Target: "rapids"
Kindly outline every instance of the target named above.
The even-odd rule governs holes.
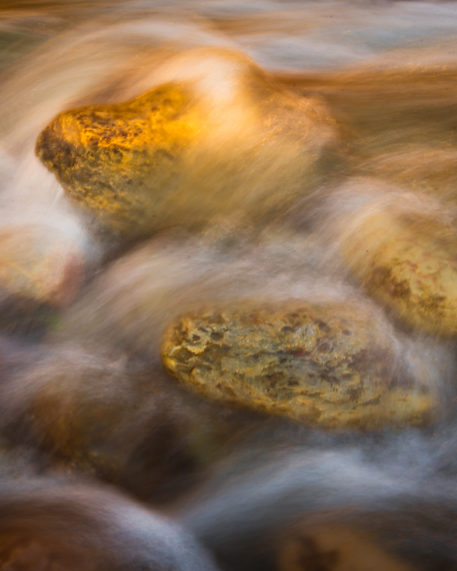
[[[457,5],[447,1],[151,0],[0,1],[0,570],[173,570],[278,571],[457,570],[457,395],[455,347],[457,290]],[[422,389],[434,397],[431,423],[363,431],[345,426],[335,431],[223,402],[214,403],[178,384],[160,364],[163,332],[183,313],[212,303],[238,307],[248,302],[279,303],[289,299],[354,306],[370,317],[373,331],[389,348],[388,372],[414,400]],[[36,155],[37,138],[59,113],[86,106],[124,103],[162,84],[189,85],[210,126],[201,147],[183,163],[191,174],[154,214],[151,234],[125,238],[98,226],[91,214],[81,209]],[[411,279],[413,293],[432,290],[427,298],[411,295],[407,305],[396,289],[409,268],[420,268]],[[295,134],[294,101],[308,101],[314,118]],[[313,171],[302,185],[302,148],[310,152]],[[257,109],[273,109],[277,96],[281,113],[263,123]],[[394,269],[388,276],[372,270],[379,262]],[[395,274],[394,262],[403,255],[407,260]]]

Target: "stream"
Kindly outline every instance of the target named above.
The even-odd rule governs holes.
[[[110,0],[0,0],[0,569],[12,571],[116,570],[201,571],[457,571],[457,359],[457,5],[452,1],[322,0]]]

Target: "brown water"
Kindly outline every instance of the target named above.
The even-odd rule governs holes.
[[[414,330],[368,294],[353,277],[365,264],[362,239],[344,258],[340,246],[353,241],[364,219],[403,209],[412,220],[419,245],[430,230],[429,216],[454,231],[457,198],[457,6],[452,2],[313,2],[266,0],[247,3],[219,0],[100,2],[0,2],[0,185],[1,265],[51,252],[39,273],[59,280],[62,257],[72,262],[64,265],[64,290],[53,307],[17,307],[1,289],[0,392],[0,569],[225,569],[230,570],[457,569],[456,531],[457,523],[455,408],[455,336]],[[193,205],[204,202],[176,203],[180,219],[159,228],[151,240],[132,245],[98,233],[35,155],[37,135],[59,112],[82,105],[125,101],[168,80],[198,83],[202,102],[212,110],[220,138],[213,138],[211,152],[224,157],[228,143],[236,149],[249,133],[235,72],[209,55],[214,47],[243,53],[264,69],[275,88],[312,98],[330,114],[335,136],[311,186],[291,195],[271,192],[273,208],[246,223],[245,212],[259,210],[254,199],[243,201],[254,186],[257,197],[288,169],[293,152],[281,142],[247,170],[238,173],[240,199],[231,213],[226,198],[209,201],[210,223],[195,230]],[[400,376],[435,391],[442,411],[431,426],[370,434],[345,430],[335,433],[223,405],[214,405],[180,388],[163,371],[158,358],[162,332],[174,316],[209,299],[231,304],[252,298],[259,300],[303,299],[319,303],[330,300],[365,307],[394,348],[391,366]],[[184,190],[191,194],[225,183],[209,160]],[[281,551],[285,538],[305,537],[302,558]],[[318,530],[331,542],[320,549]],[[188,49],[205,48],[187,60]]]

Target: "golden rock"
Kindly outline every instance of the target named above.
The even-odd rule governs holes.
[[[431,334],[450,336],[457,334],[457,233],[449,216],[439,210],[434,202],[409,195],[388,197],[378,204],[372,202],[352,219],[350,232],[343,231],[341,244],[344,256],[352,272],[374,298],[390,309],[403,324]]]
[[[183,91],[173,86],[165,86],[127,103],[112,105],[96,105],[61,113],[40,135],[37,142],[37,153],[45,165],[53,171],[72,199],[82,204],[85,210],[96,216],[101,224],[123,233],[134,233],[142,231],[135,225],[143,220],[145,211],[152,217],[151,208],[160,201],[160,195],[151,195],[151,189],[160,189],[178,176],[175,160],[177,156],[195,135],[196,128],[191,117],[187,112],[189,99]]]
[[[61,113],[41,132],[36,145],[37,155],[56,176],[70,197],[96,218],[101,226],[129,238],[151,234],[158,229],[176,226],[198,227],[215,216],[247,217],[252,220],[286,211],[315,182],[320,170],[318,163],[324,151],[336,139],[334,123],[324,105],[314,98],[300,97],[274,85],[258,67],[244,56],[223,50],[197,50],[183,59],[178,57],[156,76],[164,84],[126,103],[90,105]]]
[[[378,326],[374,317],[354,304],[337,302],[314,304],[298,301],[287,301],[272,305],[240,304],[238,308],[216,309],[187,314],[171,325],[165,333],[162,346],[162,358],[166,369],[181,381],[209,398],[250,407],[264,412],[286,416],[313,425],[329,428],[375,428],[422,423],[430,417],[436,405],[435,398],[428,388],[396,379],[394,346],[389,336]]]

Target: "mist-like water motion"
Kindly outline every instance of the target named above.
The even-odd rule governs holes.
[[[456,50],[457,8],[448,2],[257,2],[248,7],[232,2],[100,2],[3,3],[0,15],[0,159],[0,567],[7,569],[216,569],[239,570],[456,569],[455,362],[454,351],[457,303],[456,228],[457,141]],[[333,406],[332,422],[322,420]]]
[[[0,527],[0,538],[2,550],[2,567],[14,569],[20,568],[41,569],[142,569],[211,570],[216,568],[204,551],[197,546],[188,534],[164,518],[153,514],[118,494],[92,486],[86,487],[76,482],[62,482],[43,479],[29,482],[24,486],[4,487],[1,495],[2,513]]]

